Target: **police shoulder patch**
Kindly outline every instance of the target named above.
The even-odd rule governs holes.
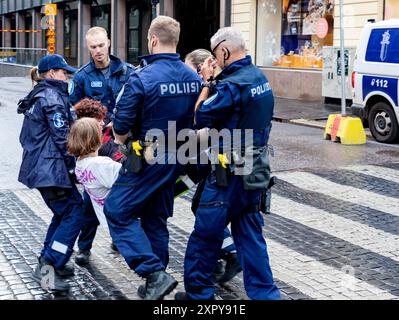
[[[70,81],[68,87],[68,91],[69,95],[72,95],[74,91],[75,87],[75,83],[72,79],[72,81]]]
[[[53,117],[53,121],[54,125],[56,128],[60,128],[64,127],[65,123],[65,122],[61,113],[55,113]]]

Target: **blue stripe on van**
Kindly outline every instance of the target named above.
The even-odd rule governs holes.
[[[396,107],[398,104],[398,79],[396,78],[379,77],[373,76],[363,76],[362,86],[363,88],[363,101],[368,94],[374,91],[378,91],[383,92],[389,96],[393,101]]]

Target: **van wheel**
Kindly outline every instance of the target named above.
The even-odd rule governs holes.
[[[399,129],[397,120],[393,110],[392,110],[391,106],[384,102],[379,102],[372,106],[370,110],[368,119],[370,130],[373,136],[378,142],[387,143],[391,143],[398,139],[398,133]]]

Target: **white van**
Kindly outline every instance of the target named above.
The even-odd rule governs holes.
[[[360,117],[363,121],[365,127],[369,127],[373,136],[378,142],[391,143],[399,140],[399,120],[398,91],[399,67],[399,19],[376,22],[371,22],[367,23],[362,32],[360,41],[356,54],[352,76],[353,98],[352,113]]]

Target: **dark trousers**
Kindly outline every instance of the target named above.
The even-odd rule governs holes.
[[[243,269],[244,285],[249,298],[263,300],[280,298],[280,293],[274,282],[268,256],[266,243],[262,233],[263,218],[260,212],[253,209],[255,204],[259,204],[261,191],[244,191],[242,176],[232,176],[228,187],[217,187],[215,177],[212,173],[207,179],[196,215],[194,230],[190,236],[187,247],[184,265],[184,283],[187,294],[190,299],[201,299],[206,300],[212,298],[215,290],[212,275],[216,263],[219,257],[224,235],[224,230],[227,224],[231,223],[232,234],[240,263]]]
[[[81,196],[75,185],[71,188],[65,188],[51,187],[38,189],[42,197],[46,204],[54,214],[51,222],[48,228],[41,255],[43,257],[57,269],[63,268],[70,258],[73,252],[73,247],[83,224],[83,218],[84,210],[83,201]]]
[[[84,224],[81,230],[78,240],[78,248],[81,250],[91,250],[98,226],[99,226],[99,222],[94,210],[90,197],[85,190],[83,194],[84,206],[85,210],[84,211]]]
[[[113,186],[105,202],[104,210],[112,238],[120,253],[125,259],[128,265],[140,276],[145,277],[153,272],[166,269],[169,259],[168,245],[169,241],[169,233],[167,227],[167,218],[173,215],[174,186],[176,179],[180,173],[179,165],[164,165],[157,164],[150,166],[146,166],[142,173],[127,173],[121,174]]]

